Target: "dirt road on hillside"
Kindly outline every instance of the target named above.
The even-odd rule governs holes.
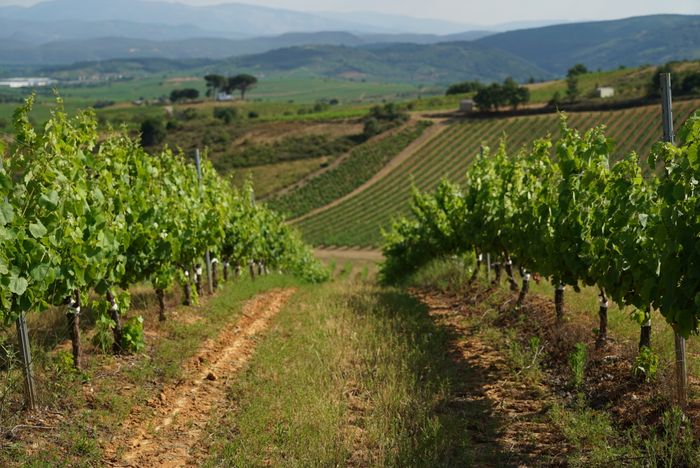
[[[337,248],[324,248],[322,249],[315,249],[314,253],[316,257],[322,260],[356,260],[382,262],[384,258],[380,250],[347,249]]]
[[[185,376],[182,381],[166,386],[155,401],[148,401],[148,406],[156,409],[152,412],[137,407],[123,424],[121,430],[106,446],[104,453],[112,466],[145,467],[167,467],[198,466],[209,452],[204,429],[219,405],[225,400],[229,382],[252,356],[256,343],[255,337],[268,327],[271,320],[294,293],[294,289],[273,290],[256,296],[245,305],[240,319],[226,327],[215,339],[207,341],[185,365]]]
[[[372,186],[410,158],[417,151],[425,144],[448,128],[448,119],[432,119],[434,124],[425,130],[422,135],[411,143],[365,183],[351,192],[344,196],[339,198],[328,204],[311,211],[291,221],[294,224],[332,208]]]

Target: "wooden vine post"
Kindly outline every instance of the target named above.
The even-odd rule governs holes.
[[[36,410],[38,402],[36,392],[35,382],[33,370],[33,365],[27,327],[26,323],[25,314],[21,313],[17,319],[16,324],[18,339],[21,355],[23,374],[24,387],[25,407],[28,411]]]
[[[684,337],[674,330],[675,340],[676,396],[679,407],[685,407],[687,402],[687,374],[686,351],[686,341]],[[663,136],[664,141],[673,144],[674,142],[674,135],[672,105],[671,76],[669,72],[660,74],[662,104]]]
[[[213,294],[213,283],[211,265],[211,254],[208,248],[205,254],[205,266],[207,275],[208,283],[208,292],[210,295]],[[200,197],[203,197],[202,177],[201,164],[200,150],[197,148],[195,151],[195,161],[199,185],[200,193]]]
[[[21,312],[16,320],[16,327],[18,342],[22,364],[24,393],[25,401],[25,409],[32,411],[36,409],[38,404],[31,352],[25,313]],[[3,168],[3,162],[0,158],[0,168]]]

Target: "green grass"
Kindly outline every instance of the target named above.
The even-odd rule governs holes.
[[[458,369],[447,353],[449,335],[428,317],[425,307],[398,290],[382,289],[348,279],[353,276],[344,272],[336,283],[301,290],[277,317],[275,324],[260,344],[245,373],[231,386],[229,406],[220,419],[211,422],[215,442],[208,466],[467,466],[498,461],[500,454],[487,447],[475,452],[464,422],[479,418],[485,429],[492,431],[497,423],[484,415],[480,402],[461,404],[454,403]]]
[[[505,131],[511,153],[528,145],[536,138],[558,134],[559,119],[556,114],[534,116],[482,119],[468,119],[452,124],[444,131],[424,144],[414,154],[377,183],[360,193],[332,208],[302,221],[298,225],[307,241],[317,245],[358,246],[379,246],[381,242],[381,229],[389,226],[392,217],[408,214],[412,183],[421,190],[433,190],[442,177],[457,182],[462,181],[465,172],[483,144],[495,148]],[[662,136],[658,105],[614,111],[569,113],[570,126],[583,130],[602,123],[607,126],[606,134],[616,143],[615,157],[620,157],[634,150],[638,153],[643,163],[652,145]],[[700,106],[699,100],[677,102],[674,108],[674,116],[678,125]]]
[[[261,79],[258,85],[246,95],[246,102],[235,103],[246,114],[251,111],[257,112],[262,119],[285,120],[311,120],[355,117],[362,114],[369,106],[386,101],[404,100],[414,98],[422,92],[418,86],[409,84],[343,80],[326,78],[293,78],[281,78]],[[173,89],[190,88],[198,89],[203,100],[207,99],[205,95],[206,89],[204,80],[196,76],[184,76],[166,73],[127,80],[57,88],[58,93],[64,98],[66,107],[71,112],[92,106],[99,101],[113,101],[118,105],[99,110],[99,114],[112,121],[130,121],[137,115],[150,111],[148,106],[132,106],[131,101],[141,99],[154,100],[168,97]],[[40,89],[36,108],[31,117],[40,122],[46,121],[54,104],[53,91],[49,89]],[[339,104],[323,112],[298,115],[299,110],[311,110],[316,102],[336,99]],[[0,103],[0,118],[9,119],[18,103]],[[2,94],[19,98],[28,94],[28,90],[5,90]],[[162,106],[154,106],[160,113],[164,113]]]

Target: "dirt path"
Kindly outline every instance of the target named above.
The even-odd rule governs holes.
[[[314,252],[317,258],[324,260],[357,260],[381,262],[384,258],[380,250],[340,249],[325,248],[321,249],[315,249]]]
[[[448,128],[448,119],[431,119],[435,124],[429,127],[415,140],[411,143],[365,183],[346,195],[337,199],[326,205],[318,208],[290,221],[292,224],[297,223],[330,209],[351,198],[375,184],[411,157],[427,142],[441,133]]]
[[[458,403],[482,406],[489,409],[484,417],[495,421],[495,429],[491,431],[483,430],[484,422],[472,422],[473,440],[483,447],[484,454],[493,451],[495,447],[517,466],[557,465],[565,460],[565,454],[568,449],[559,435],[548,420],[547,412],[556,400],[552,391],[543,384],[526,384],[518,380],[505,355],[491,344],[481,340],[467,324],[462,307],[437,293],[421,291],[411,292],[426,305],[435,321],[452,332],[452,358],[470,371],[461,376]]]
[[[185,366],[185,377],[180,382],[166,386],[157,399],[149,401],[147,405],[155,408],[154,414],[146,416],[138,406],[123,424],[120,433],[110,441],[104,453],[112,466],[163,466],[167,467],[196,466],[207,453],[204,429],[210,419],[210,415],[225,398],[229,382],[253,354],[256,343],[256,335],[264,331],[273,317],[294,293],[295,289],[283,289],[260,294],[245,305],[240,319],[226,327],[214,340],[208,340]]]

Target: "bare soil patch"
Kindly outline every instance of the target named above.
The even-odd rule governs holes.
[[[296,289],[283,289],[261,294],[247,303],[239,320],[226,327],[215,339],[207,341],[185,365],[184,377],[180,382],[163,386],[158,397],[148,401],[144,407],[135,407],[127,420],[122,424],[121,429],[106,445],[104,452],[109,463],[116,466],[194,466],[209,452],[204,429],[221,404],[225,402],[229,380],[233,378],[253,354],[257,341],[255,337],[267,328],[271,320],[294,293]]]
[[[466,363],[470,371],[460,383],[459,398],[473,405],[480,405],[489,410],[483,417],[503,422],[495,431],[482,430],[483,421],[464,421],[469,427],[476,446],[488,451],[498,447],[518,466],[558,465],[564,463],[569,450],[562,437],[549,421],[547,413],[556,401],[556,394],[552,389],[541,383],[533,385],[521,382],[510,367],[506,356],[491,343],[484,342],[467,324],[463,315],[478,312],[466,308],[464,303],[456,298],[436,291],[414,290],[413,294],[429,308],[429,313],[437,323],[451,330],[454,334],[451,353],[456,362]]]

